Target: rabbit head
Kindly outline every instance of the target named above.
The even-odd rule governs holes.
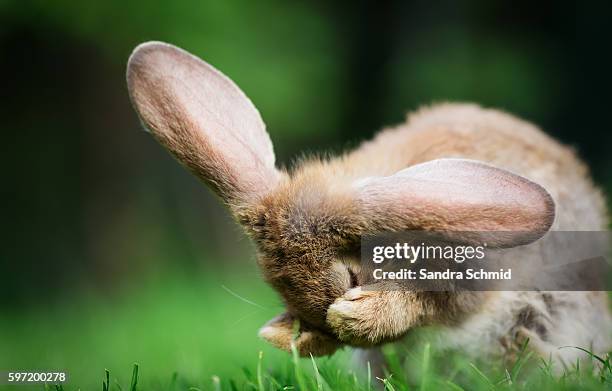
[[[356,268],[350,261],[358,258],[361,235],[377,231],[417,229],[452,231],[509,231],[508,235],[498,237],[500,247],[529,243],[545,233],[552,223],[553,205],[549,195],[539,186],[511,173],[469,160],[442,159],[413,166],[389,176],[365,178],[345,172],[339,176],[333,162],[306,162],[290,173],[277,169],[272,145],[259,112],[241,90],[229,79],[210,65],[183,50],[164,43],[150,42],[136,48],[128,62],[127,79],[131,100],[143,124],[161,144],[217,194],[256,243],[259,263],[265,278],[282,296],[287,306],[287,313],[275,318],[261,330],[261,335],[277,346],[288,349],[294,319],[300,319],[304,351],[325,354],[339,346],[325,320],[327,311],[333,301],[360,282]]]

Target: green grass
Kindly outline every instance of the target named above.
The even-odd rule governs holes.
[[[253,271],[210,275],[204,279],[189,277],[164,278],[110,292],[103,297],[99,294],[68,298],[57,304],[4,311],[0,315],[0,369],[63,369],[69,372],[69,382],[62,386],[10,386],[6,390],[98,390],[107,391],[162,390],[369,390],[464,390],[519,389],[554,390],[612,389],[612,371],[609,358],[592,355],[590,359],[559,371],[550,362],[532,357],[526,348],[515,365],[507,369],[500,363],[467,359],[458,353],[439,352],[426,342],[405,352],[400,345],[385,346],[384,353],[389,364],[386,374],[378,378],[367,368],[356,368],[351,365],[351,350],[345,349],[328,358],[298,358],[294,350],[293,355],[275,350],[256,337],[257,328],[283,309],[275,295]]]
[[[466,390],[591,390],[612,389],[612,371],[609,357],[603,358],[591,354],[593,359],[603,364],[597,368],[591,365],[586,368],[578,366],[561,374],[553,374],[551,363],[543,360],[531,364],[535,365],[530,373],[520,376],[522,367],[531,359],[529,354],[523,354],[512,368],[505,368],[503,373],[486,374],[474,364],[455,357],[451,366],[443,362],[438,362],[446,370],[440,370],[436,364],[432,365],[430,344],[425,344],[420,365],[417,369],[419,381],[409,381],[403,375],[404,371],[394,373],[388,372],[385,377],[375,379],[374,385],[369,365],[365,376],[357,373],[331,360],[322,363],[311,357],[310,361],[298,358],[295,351],[283,366],[265,371],[263,353],[259,351],[255,374],[247,367],[243,368],[243,375],[234,378],[222,379],[217,376],[212,376],[208,385],[198,387],[191,385],[188,379],[183,379],[175,372],[166,384],[160,384],[150,389],[195,391],[204,390],[249,390],[256,391],[279,390],[360,390],[364,391],[379,390],[418,390],[422,391],[443,389],[455,391]],[[102,382],[102,391],[119,390],[137,391],[139,380],[139,365],[134,364],[129,388],[123,386],[117,381],[113,382],[107,369]],[[49,390],[63,391],[64,387],[60,385],[48,385],[43,388]]]

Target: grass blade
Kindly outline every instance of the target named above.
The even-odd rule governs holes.
[[[495,386],[485,374],[481,371],[472,363],[469,364],[469,365],[478,376],[490,389],[495,389]]]
[[[568,348],[572,348],[577,349],[586,353],[592,358],[597,360],[598,361],[607,369],[612,373],[612,368],[609,362],[609,360],[605,360],[599,356],[586,349],[580,347],[572,346],[564,346],[559,348],[559,349]]]
[[[109,391],[110,389],[110,373],[108,369],[105,369],[105,380],[103,380],[103,391]]]
[[[257,368],[257,372],[256,376],[257,380],[257,386],[259,391],[264,391],[263,378],[262,370],[263,356],[263,351],[259,351],[258,361]]]
[[[510,379],[512,383],[516,382],[519,374],[524,365],[532,356],[533,352],[528,352],[526,355],[527,349],[529,342],[529,337],[524,342],[521,347],[518,358],[515,362],[510,372]]]
[[[136,391],[137,387],[138,379],[138,375],[139,367],[137,363],[134,364],[134,365],[131,382],[130,391]]]
[[[306,391],[309,389],[306,384],[306,382],[302,373],[300,364],[299,359],[299,355],[295,343],[292,342],[291,345],[292,358],[294,366],[294,373],[298,387],[302,391]]]
[[[456,391],[465,391],[464,389],[455,383],[449,380],[447,380],[445,384],[446,384],[449,389]]]
[[[317,387],[317,391],[321,391],[323,390],[323,386],[320,374],[314,358],[312,354],[310,354],[311,359],[315,374],[316,385]]]
[[[381,381],[383,383],[385,391],[396,391],[395,388],[389,379],[390,378],[378,378],[377,376],[377,379]]]

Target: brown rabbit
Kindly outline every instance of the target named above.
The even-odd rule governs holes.
[[[610,327],[606,294],[591,292],[426,292],[402,290],[363,289],[360,285],[357,261],[362,235],[385,231],[419,230],[452,231],[505,231],[496,246],[511,247],[532,243],[553,228],[557,230],[606,230],[607,222],[602,196],[592,183],[585,167],[570,150],[556,142],[532,125],[507,114],[469,104],[443,104],[420,110],[398,127],[385,130],[355,150],[331,160],[315,159],[303,161],[290,172],[277,169],[272,145],[257,109],[233,82],[210,65],[183,50],[164,43],[150,42],[137,47],[129,60],[127,78],[131,100],[142,121],[160,143],[218,194],[257,245],[259,263],[265,279],[281,294],[288,310],[261,328],[260,335],[274,345],[288,351],[293,340],[301,354],[329,354],[342,345],[371,346],[400,338],[416,326],[439,325],[452,345],[466,346],[495,353],[511,353],[524,337],[531,337],[531,346],[545,356],[562,354],[555,348],[564,345],[590,346],[596,351],[607,350]],[[526,247],[521,256],[533,256],[534,243]],[[293,323],[300,319],[300,335],[293,336]]]

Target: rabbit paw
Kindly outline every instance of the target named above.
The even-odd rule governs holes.
[[[414,317],[407,302],[403,296],[403,292],[382,290],[373,285],[365,289],[357,287],[348,291],[330,306],[327,313],[327,323],[342,342],[356,346],[371,346],[395,339],[403,335],[411,327]]]
[[[296,349],[300,356],[307,357],[311,355],[318,356],[330,355],[336,351],[342,344],[337,340],[331,336],[315,329],[304,328],[302,325],[297,335],[294,329],[295,318],[285,312],[271,320],[259,330],[259,336],[274,346],[291,353],[291,343],[295,345]]]

